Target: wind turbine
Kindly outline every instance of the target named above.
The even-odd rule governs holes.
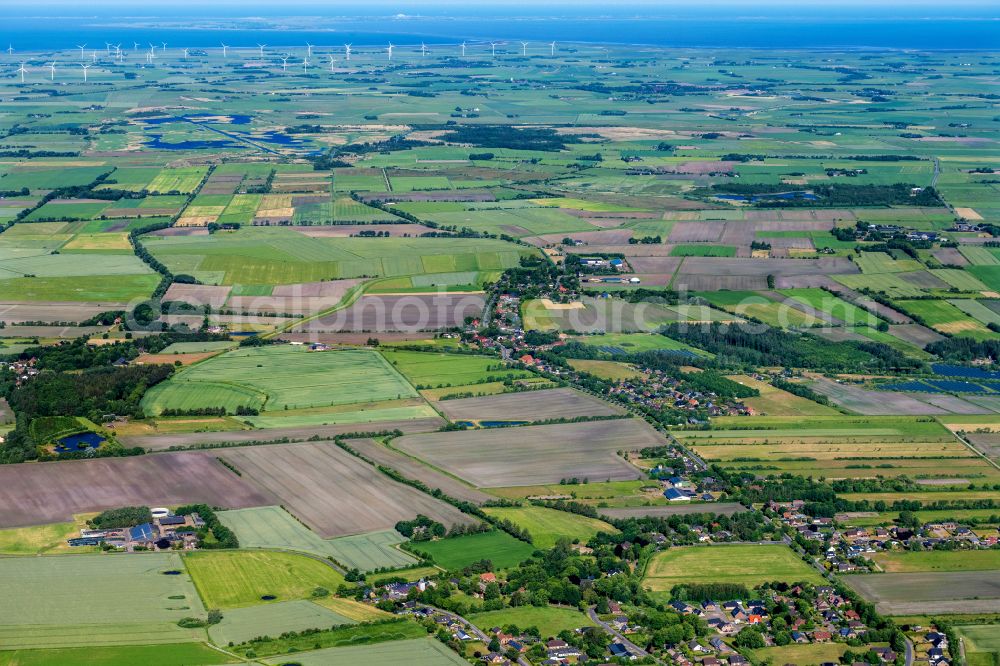
[[[303,60],[303,73],[305,74],[310,63],[310,61],[308,57]]]
[[[107,42],[105,42],[106,46],[106,54],[110,55],[111,45],[111,43]]]
[[[260,57],[263,58],[264,56],[264,48],[267,44],[258,44]]]
[[[55,64],[54,62],[47,65],[50,70],[50,80],[54,81],[55,68]]]
[[[77,48],[79,48],[81,52],[81,60],[85,59],[84,50],[87,45],[85,44],[81,44],[83,45],[77,45]]]
[[[281,56],[280,58],[282,62],[282,71],[285,72],[287,68],[287,62],[290,56],[285,55],[287,56]]]
[[[520,42],[522,46],[522,56],[526,56],[526,50],[528,43],[529,42]]]
[[[19,69],[18,68],[17,72],[20,73],[21,80],[21,84],[25,84],[25,75],[27,71],[25,67],[25,63],[23,62],[22,62]]]
[[[330,64],[330,68],[331,74],[334,70],[335,59],[332,54],[328,56]]]
[[[166,54],[167,48],[167,43],[165,42],[161,42],[162,47],[161,51],[165,54]]]
[[[156,57],[155,56],[155,50],[157,47],[151,43],[149,44],[150,48],[150,52],[149,59],[151,60]]]
[[[14,51],[14,48],[9,44],[7,51],[8,55],[12,55]]]
[[[490,44],[492,52],[492,57],[496,58],[496,43],[494,42],[490,42]]]
[[[350,61],[351,49],[352,45],[350,44],[345,44],[346,61]]]
[[[461,43],[461,52],[463,59],[466,55],[466,42]]]
[[[553,56],[555,51],[556,43],[555,41],[554,41],[550,43],[550,55]]]
[[[387,48],[388,57],[388,61],[392,62],[391,61],[393,49],[394,47],[392,43],[390,42]]]
[[[186,59],[188,58],[188,54],[189,50],[188,48],[185,48],[182,50],[183,54],[183,58]]]
[[[85,84],[87,81],[87,75],[88,69],[93,65],[86,64],[82,64],[81,66],[83,70],[84,80]]]
[[[312,50],[313,46],[312,44],[307,42],[306,44],[307,48],[307,58],[311,58],[312,56]]]
[[[97,62],[97,51],[95,50],[96,51],[92,51],[92,62]]]
[[[421,51],[421,56],[424,57],[426,56],[427,48],[426,46],[422,41],[420,49]]]
[[[221,44],[223,51],[223,57],[226,58],[228,57],[227,54],[229,46],[223,43]]]
[[[134,51],[138,51],[140,45],[139,43],[134,41],[133,44],[133,49]]]

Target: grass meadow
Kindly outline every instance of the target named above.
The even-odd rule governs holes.
[[[802,560],[793,550],[783,545],[719,545],[705,546],[676,547],[656,554],[651,560],[645,574],[644,585],[655,592],[669,592],[672,587],[684,583],[726,583],[741,584],[751,588],[764,582],[777,581],[789,583],[802,582],[821,584],[823,580],[819,573]]]
[[[309,598],[316,587],[323,587],[332,591],[344,582],[343,576],[324,563],[303,555],[283,552],[255,551],[237,551],[215,552],[206,551],[186,554],[184,560],[195,586],[208,608],[238,608],[267,603]]]

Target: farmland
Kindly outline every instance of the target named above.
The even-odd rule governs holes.
[[[361,662],[374,666],[391,666],[403,662],[417,666],[458,666],[467,663],[436,640],[428,638],[406,640],[399,640],[371,645],[348,647],[329,648],[309,653],[296,655],[296,661],[304,666],[350,666]],[[286,658],[268,660],[266,663],[281,664],[286,662]]]
[[[617,451],[655,445],[660,442],[659,436],[644,424],[633,419],[541,426],[522,426],[513,431],[503,428],[406,436],[394,441],[394,447],[423,460],[479,487],[551,483],[572,477],[598,480],[638,479],[639,473],[617,456]]]
[[[904,573],[872,575],[858,575],[846,577],[845,582],[876,605],[880,611],[889,615],[908,615],[925,611],[929,607],[933,607],[936,614],[972,613],[1000,613],[1000,571],[987,571],[971,571]]]
[[[404,567],[416,561],[392,546],[404,540],[393,531],[379,532],[330,540],[324,540],[295,519],[281,507],[272,506],[248,509],[220,512],[219,517],[224,524],[235,532],[243,548],[279,549],[303,552],[325,557],[330,557],[347,567],[368,570],[385,567],[392,568]]]
[[[568,514],[543,507],[491,508],[484,509],[490,515],[496,518],[508,520],[529,533],[535,546],[541,548],[551,548],[560,539],[584,543],[599,532],[616,532],[615,528],[601,520],[575,514]]]
[[[452,537],[440,540],[413,544],[413,550],[430,555],[436,565],[448,570],[459,569],[482,560],[489,560],[497,569],[515,566],[529,557],[534,550],[533,546],[518,540],[502,531],[496,530],[489,532]]]
[[[24,558],[5,558],[0,561],[7,595],[0,614],[0,637],[5,648],[16,649],[114,645],[141,645],[198,640],[200,632],[179,628],[176,623],[181,617],[203,615],[204,609],[191,581],[186,575],[163,575],[166,570],[184,570],[178,554],[159,553],[132,557],[113,557],[99,554]],[[99,603],[105,609],[99,614],[93,613],[94,603]]]
[[[398,520],[412,519],[416,513],[423,513],[447,525],[470,522],[470,518],[449,505],[395,481],[331,443],[310,443],[228,449],[220,453],[222,458],[241,472],[243,479],[249,480],[277,498],[282,506],[322,537],[328,538],[373,532],[392,528]]]
[[[659,553],[651,560],[645,575],[644,584],[655,592],[667,592],[674,586],[685,582],[700,583],[729,583],[742,584],[750,587],[769,581],[822,583],[821,576],[785,545],[724,545],[708,547],[698,546],[675,548]]]
[[[317,586],[335,590],[343,581],[343,577],[325,563],[298,554],[278,552],[203,552],[184,555],[184,562],[198,593],[208,608],[238,608],[266,603],[308,598]]]
[[[662,663],[717,637],[753,662],[826,663],[885,644],[901,651],[899,631],[864,607],[855,620],[826,590],[712,588],[712,584],[847,584],[887,615],[955,615],[972,666],[993,662],[1000,647],[974,614],[1000,614],[997,516],[1000,508],[1000,135],[996,97],[995,8],[910,7],[892,22],[838,11],[835,20],[714,15],[677,31],[643,8],[623,18],[512,16],[470,5],[463,16],[421,11],[393,17],[214,14],[209,3],[193,16],[65,17],[15,21],[0,72],[0,477],[0,664],[370,664],[458,665],[499,649],[422,604],[468,617],[482,629],[536,626],[543,640],[559,634],[590,662],[621,661],[605,646],[615,635],[580,611],[589,607]],[[666,604],[705,597],[763,599],[769,613],[735,636]],[[175,532],[159,517],[135,532],[87,530],[192,503],[207,523]],[[551,656],[529,636],[513,636],[533,666]],[[696,658],[725,660],[729,651],[713,646]]]
[[[0,466],[0,499],[6,508],[0,521],[1,527],[17,527],[71,520],[74,514],[136,504],[174,505],[195,502],[236,508],[272,504],[270,497],[230,472],[212,457],[193,452],[166,453],[147,461],[134,457],[35,464],[21,468],[9,465]],[[101,480],[127,476],[134,482],[129,485],[106,485]]]
[[[264,412],[370,402],[416,396],[414,389],[376,353],[356,350],[310,353],[304,347],[277,346],[231,351],[193,367],[151,390],[144,398],[144,407],[150,414],[159,414],[168,409],[183,411],[208,407],[222,407],[232,414],[240,407],[251,407]]]
[[[333,626],[352,624],[351,620],[310,601],[301,600],[297,601],[286,601],[242,608],[228,609],[220,623],[209,628],[209,637],[215,644],[242,643],[259,636],[311,629],[327,629]]]

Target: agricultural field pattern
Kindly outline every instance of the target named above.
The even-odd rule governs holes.
[[[733,0],[725,10],[652,2],[607,9],[578,2],[513,8],[514,3],[322,3],[162,3],[128,8],[106,0],[84,8],[46,1],[2,10],[0,63],[0,666],[451,665],[592,666],[599,664],[987,666],[1000,663],[1000,41],[1000,13],[988,3],[904,7],[896,0],[803,9]]]

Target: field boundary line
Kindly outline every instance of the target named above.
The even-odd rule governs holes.
[[[1000,471],[1000,464],[994,461],[985,454],[979,450],[963,437],[956,432],[954,435],[960,441],[969,449],[979,457],[986,461],[990,465]]]

